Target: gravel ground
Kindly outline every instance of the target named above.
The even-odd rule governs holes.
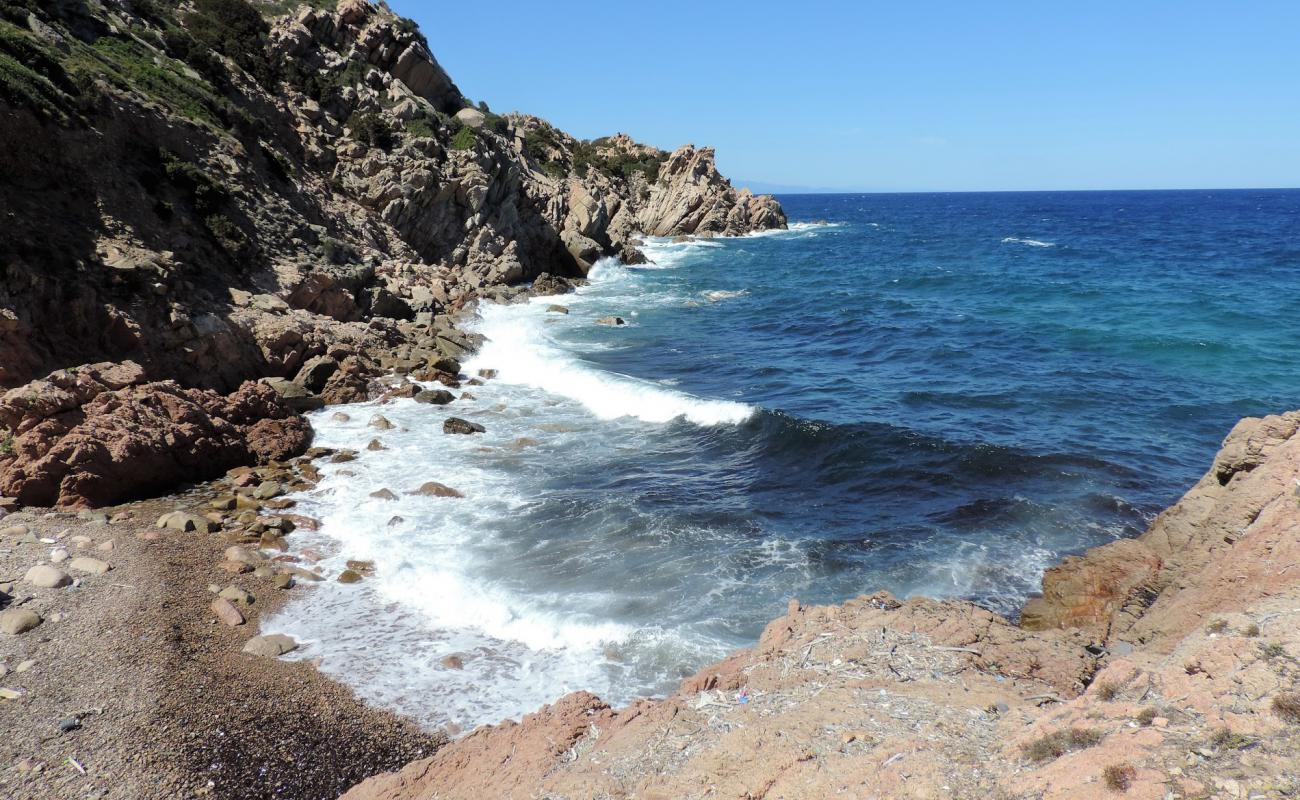
[[[0,602],[7,608],[32,609],[45,619],[38,627],[17,635],[0,633],[0,687],[21,695],[0,701],[0,798],[334,798],[359,780],[432,753],[444,740],[421,732],[411,721],[363,705],[348,689],[325,678],[309,663],[294,663],[242,653],[243,642],[257,633],[258,618],[299,588],[276,589],[271,578],[228,574],[218,566],[228,541],[221,535],[156,529],[153,524],[160,514],[180,508],[202,511],[206,495],[200,492],[106,509],[106,513],[128,512],[132,519],[113,523],[80,519],[74,514],[20,512],[0,519]],[[57,548],[111,563],[111,571],[96,576],[58,564],[78,584],[61,588],[38,588],[22,579],[31,566],[48,562]],[[233,584],[253,594],[253,604],[239,607],[249,622],[234,628],[216,621],[209,587]],[[25,535],[11,529],[22,524],[31,531]]]

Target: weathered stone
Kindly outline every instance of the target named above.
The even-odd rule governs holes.
[[[622,318],[617,316],[607,316],[596,320],[596,324],[608,326],[621,326],[626,325],[626,321]]]
[[[388,501],[392,501],[397,499],[397,495],[387,488],[382,488],[369,494],[370,497]]]
[[[344,569],[339,575],[337,579],[338,583],[349,584],[356,583],[361,581],[363,576],[360,572],[350,569]]]
[[[297,642],[285,634],[266,634],[253,637],[247,641],[243,647],[243,652],[264,657],[276,657],[297,649]]]
[[[73,558],[68,564],[69,568],[75,571],[84,572],[89,574],[98,575],[104,574],[112,569],[111,565],[107,562],[94,558],[84,556]]]
[[[232,627],[242,625],[246,622],[242,613],[228,600],[222,597],[218,597],[211,602],[209,608],[221,623]]]
[[[12,635],[22,634],[40,625],[43,620],[39,614],[29,609],[21,607],[17,608],[10,608],[0,613],[0,632]]]
[[[31,567],[26,573],[24,577],[25,582],[34,586],[42,588],[59,588],[71,585],[73,579],[61,570],[49,565],[42,564]]]
[[[414,495],[440,497],[457,498],[462,498],[465,496],[461,492],[438,482],[429,481],[408,493]]]
[[[254,600],[254,596],[245,590],[237,586],[231,585],[221,590],[217,595],[231,602],[247,606],[253,604]]]

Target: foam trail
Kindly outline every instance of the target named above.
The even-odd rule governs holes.
[[[593,324],[592,313],[603,316],[608,311],[588,310],[579,294],[568,301],[576,310],[562,321],[547,318],[545,308],[550,298],[540,298],[525,306],[484,306],[475,328],[488,340],[468,364],[470,369],[488,367],[498,370],[497,380],[508,384],[528,386],[579,402],[598,418],[607,420],[630,416],[646,422],[663,423],[679,418],[704,426],[741,423],[750,418],[756,410],[751,406],[737,402],[705,399],[626,375],[606,372],[587,363],[552,337],[547,322],[554,321],[568,326]],[[604,265],[591,273],[595,280],[621,278],[619,267]],[[610,336],[618,336],[617,329],[611,329]]]
[[[1045,248],[1056,247],[1055,243],[1026,238],[1014,237],[1006,237],[1001,240],[1002,243],[1020,244],[1033,247]]]

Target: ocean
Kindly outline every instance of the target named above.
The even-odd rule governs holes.
[[[1089,547],[1137,534],[1201,475],[1236,419],[1300,407],[1300,190],[781,196],[791,230],[731,239],[647,240],[648,266],[602,261],[578,294],[483,308],[473,326],[489,340],[465,370],[496,369],[498,376],[446,408],[401,400],[316,413],[317,444],[361,450],[354,462],[324,465],[321,485],[297,497],[301,512],[323,520],[319,533],[294,533],[294,550],[320,553],[326,573],[336,574],[348,559],[374,560],[377,573],[356,585],[326,582],[302,591],[263,627],[295,635],[306,657],[371,701],[454,731],[521,715],[572,690],[589,689],[613,703],[671,692],[682,678],[755,639],[789,602],[832,603],[877,590],[967,599],[1013,617],[1050,564]],[[450,413],[482,423],[486,434],[444,436],[441,423]],[[460,489],[464,499],[404,495],[429,479]],[[380,411],[399,427],[379,432],[366,421]],[[594,324],[609,314],[628,321],[622,328]],[[396,502],[369,497],[379,487],[398,493]],[[388,450],[364,449],[377,436]]]

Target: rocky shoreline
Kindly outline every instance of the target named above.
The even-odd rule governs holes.
[[[1300,605],[1300,412],[1239,423],[1205,477],[1139,539],[1107,545],[1049,571],[1018,625],[967,603],[870,595],[826,608],[792,604],[754,646],[700,672],[671,697],[615,710],[587,692],[570,695],[518,722],[482,728],[452,743],[360,701],[309,665],[276,659],[294,643],[258,634],[258,622],[289,595],[326,576],[285,551],[286,537],[311,524],[283,495],[316,483],[315,459],[347,460],[355,454],[314,448],[302,411],[362,400],[429,402],[450,435],[475,429],[456,414],[457,395],[491,375],[463,375],[460,361],[482,343],[457,325],[478,304],[569,292],[601,257],[644,260],[636,236],[725,236],[786,226],[779,203],[735,188],[717,171],[711,150],[688,145],[668,153],[619,135],[582,142],[527,114],[498,115],[465,99],[410,22],[359,0],[262,17],[273,6],[199,1],[184,13],[162,3],[3,4],[0,57],[28,65],[0,102],[0,197],[7,229],[0,250],[0,618],[0,793],[7,797],[491,797],[1288,797],[1300,792],[1300,638],[1294,618]],[[239,11],[222,22],[239,36],[214,39],[211,12]]]

